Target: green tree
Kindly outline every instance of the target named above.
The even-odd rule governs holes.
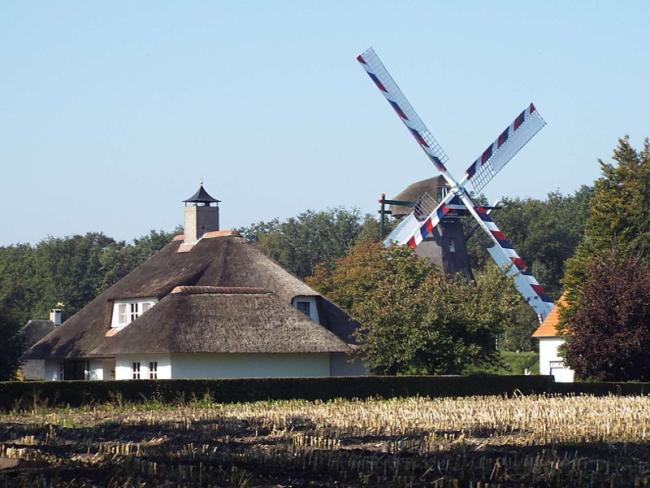
[[[321,264],[307,281],[347,310],[361,325],[357,333],[360,353],[364,361],[373,372],[385,374],[443,374],[460,373],[470,368],[497,361],[495,338],[502,331],[519,299],[513,290],[512,285],[495,267],[478,274],[475,281],[469,283],[460,277],[446,277],[427,260],[419,257],[406,247],[396,246],[386,249],[371,241],[361,241],[346,256],[335,260],[335,264],[331,270]]]
[[[363,216],[355,209],[335,208],[319,212],[307,211],[281,222],[278,218],[268,222],[260,222],[239,230],[246,239],[257,244],[260,249],[294,274],[302,278],[312,274],[316,265],[322,262],[331,267],[335,258],[344,255],[351,245],[359,239],[371,238],[372,234],[378,235],[378,228],[376,220],[369,216]]]
[[[647,138],[641,150],[633,149],[627,136],[618,140],[618,145],[613,154],[613,164],[599,160],[602,176],[595,182],[592,199],[590,199],[583,240],[576,250],[575,256],[567,262],[564,282],[570,296],[583,280],[592,256],[602,251],[615,248],[624,255],[650,258],[650,174],[650,143]]]
[[[18,334],[20,327],[20,323],[16,317],[17,304],[22,300],[22,290],[18,287],[14,287],[11,291],[6,294],[0,302],[0,380],[10,380],[15,379],[16,372],[20,364],[18,360],[24,349],[24,345],[21,338]]]

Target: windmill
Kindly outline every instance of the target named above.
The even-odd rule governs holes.
[[[395,244],[405,244],[414,249],[427,238],[448,214],[461,206],[475,219],[479,227],[488,235],[492,244],[487,250],[491,257],[502,271],[513,278],[516,289],[542,320],[548,315],[552,307],[552,301],[531,273],[523,259],[519,256],[505,236],[491,218],[486,208],[475,205],[466,187],[471,184],[475,193],[480,192],[492,179],[546,123],[531,102],[514,120],[481,154],[468,168],[460,181],[456,180],[446,167],[447,155],[422,121],[388,72],[371,47],[356,58],[448,185],[448,192],[438,200],[429,196],[424,202],[418,202],[411,213],[403,219],[384,241],[385,247]]]

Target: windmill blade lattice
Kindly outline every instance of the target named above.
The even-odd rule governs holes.
[[[447,155],[420,118],[386,69],[381,61],[371,47],[356,58],[405,125],[416,141],[424,151],[437,169],[447,177],[445,164],[448,160]]]
[[[553,307],[553,302],[532,274],[524,260],[519,256],[503,233],[494,222],[486,210],[479,206],[476,211],[491,234],[494,245],[486,249],[497,265],[508,275],[514,278],[515,286],[519,292],[530,306],[535,310],[540,317],[546,317]]]
[[[449,211],[447,205],[456,197],[450,191],[424,219],[418,219],[415,211],[411,212],[407,217],[403,218],[399,224],[386,238],[383,242],[385,248],[395,243],[400,245],[407,244],[409,247],[414,248],[423,241],[426,236],[431,234],[435,228]]]
[[[519,151],[535,134],[547,124],[532,103],[521,112],[515,119],[483,153],[467,168],[465,180],[470,182],[475,192],[480,192],[491,180]]]

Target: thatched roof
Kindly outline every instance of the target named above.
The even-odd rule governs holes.
[[[21,339],[26,347],[30,347],[31,346],[39,341],[55,329],[56,327],[52,321],[48,320],[30,320],[19,330],[18,335]]]
[[[438,188],[447,186],[444,177],[440,176],[435,177],[415,182],[410,185],[392,199],[396,200],[416,202],[423,194],[428,193],[433,199],[437,199],[438,192]],[[399,205],[391,205],[390,209],[394,217],[398,217],[408,215],[412,210],[413,208]]]
[[[337,307],[265,255],[253,245],[245,242],[241,237],[226,236],[200,239],[189,252],[177,252],[183,241],[175,240],[108,289],[25,353],[24,359],[62,358],[76,358],[91,357],[107,343],[106,333],[110,328],[113,300],[143,297],[155,297],[161,300],[151,311],[161,306],[163,299],[179,286],[204,286],[262,288],[272,293],[284,304],[289,305],[295,296],[314,296],[322,309],[321,325],[333,331],[346,342],[353,342],[351,332],[355,326],[351,319]],[[137,323],[133,322],[115,337]]]
[[[271,293],[265,291],[251,292],[250,288],[239,292],[236,288],[198,287],[183,287],[184,289],[170,294],[161,300],[158,304],[104,343],[92,352],[93,356],[138,353],[284,353],[324,352],[349,352],[350,348],[338,337]]]

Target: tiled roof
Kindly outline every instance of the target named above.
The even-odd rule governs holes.
[[[553,307],[549,314],[540,325],[537,330],[533,333],[532,337],[540,338],[547,337],[555,337],[559,335],[557,328],[559,324],[560,316],[560,310],[567,305],[565,295],[564,293]]]

